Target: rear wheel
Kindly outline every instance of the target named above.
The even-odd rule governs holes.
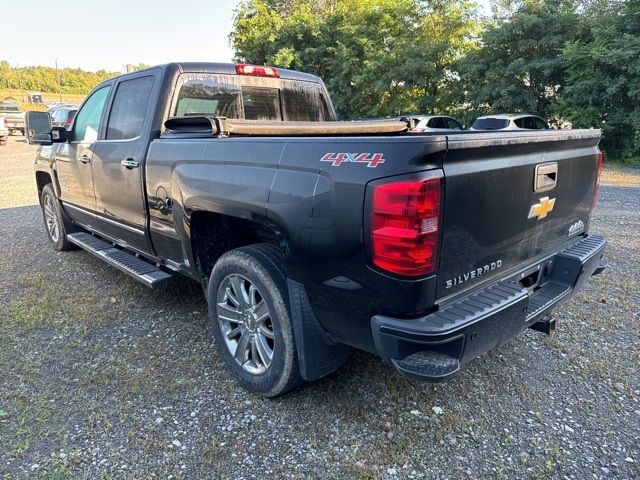
[[[214,337],[219,351],[225,362],[237,380],[252,392],[270,397],[282,394],[301,383],[287,293],[282,254],[272,245],[258,244],[233,250],[221,256],[213,268],[208,289],[208,299]]]
[[[51,182],[43,187],[41,195],[41,204],[46,231],[49,239],[57,250],[61,251],[73,249],[74,245],[69,242],[66,237],[66,232],[61,211],[59,202],[55,196]]]

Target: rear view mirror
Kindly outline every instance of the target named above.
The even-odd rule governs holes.
[[[42,145],[51,145],[53,142],[51,121],[49,113],[36,111],[28,111],[25,116],[27,140],[29,144]]]

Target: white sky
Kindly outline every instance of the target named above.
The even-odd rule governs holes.
[[[53,67],[57,58],[59,67],[78,67],[88,70],[122,71],[125,64],[143,63],[152,65],[176,61],[211,61],[230,62],[234,55],[227,39],[232,27],[232,15],[240,0],[61,0],[31,0],[27,2],[13,1],[2,2],[2,37],[11,41],[0,42],[0,60],[8,60],[12,66],[40,65]],[[488,0],[477,0],[484,12],[488,13]]]

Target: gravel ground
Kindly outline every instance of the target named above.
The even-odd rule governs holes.
[[[57,253],[48,244],[35,198],[30,161],[33,150],[13,137],[9,146],[0,148],[0,473],[6,478],[266,478],[552,478],[587,479],[640,477],[640,328],[638,310],[640,299],[639,243],[640,207],[640,173],[624,172],[626,186],[603,186],[591,228],[609,237],[608,272],[591,280],[582,292],[557,310],[558,331],[552,338],[530,331],[477,360],[448,382],[434,385],[417,383],[401,377],[373,355],[355,352],[341,371],[273,401],[253,396],[229,379],[211,339],[203,296],[198,285],[184,279],[167,291],[151,291],[82,251]]]

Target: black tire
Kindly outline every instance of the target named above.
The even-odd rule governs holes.
[[[43,187],[41,194],[40,202],[43,214],[45,230],[49,239],[56,250],[63,251],[75,249],[75,245],[71,243],[67,240],[67,232],[63,220],[63,214],[61,210],[59,202],[55,195],[52,184],[50,183]],[[49,215],[53,211],[53,216]],[[53,234],[57,232],[57,236]]]
[[[222,357],[236,379],[251,392],[268,397],[279,396],[303,382],[300,374],[290,309],[282,254],[276,247],[266,244],[256,244],[235,249],[226,253],[219,258],[212,270],[207,293],[213,333],[217,347]],[[269,326],[272,336],[272,357],[269,366],[260,365],[265,371],[251,373],[245,369],[252,364],[248,356],[243,366],[243,360],[236,360],[223,332],[224,324],[230,324],[218,316],[218,301],[227,289],[221,289],[221,285],[227,285],[233,278],[241,277],[247,282],[243,285],[253,285],[258,293],[256,297],[265,302],[269,310]],[[257,346],[258,330],[252,333],[247,326],[239,338],[247,332]],[[249,324],[248,319],[246,323],[230,322],[238,328]],[[256,355],[259,349],[250,348],[249,356]],[[236,344],[237,349],[240,345],[240,339]]]

